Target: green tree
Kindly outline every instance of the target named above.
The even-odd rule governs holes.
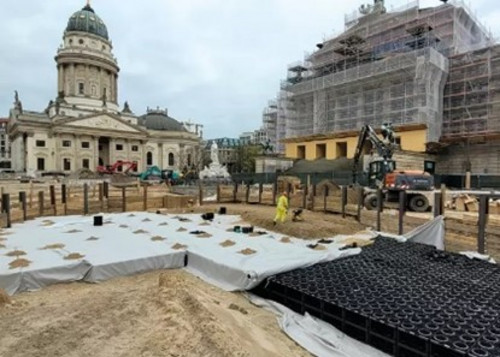
[[[262,145],[240,145],[236,150],[237,154],[236,167],[236,172],[247,173],[255,173],[255,161],[256,157],[262,155]]]

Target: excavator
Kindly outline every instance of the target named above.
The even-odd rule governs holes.
[[[384,200],[388,202],[397,202],[399,199],[399,192],[403,190],[407,193],[407,209],[411,211],[420,212],[425,212],[430,208],[431,192],[434,188],[434,177],[427,172],[411,170],[399,171],[396,168],[396,162],[392,159],[396,146],[393,135],[392,126],[390,123],[385,123],[382,127],[382,132],[385,142],[378,137],[374,129],[369,125],[364,125],[360,132],[354,157],[353,170],[353,184],[359,184],[358,175],[360,159],[363,153],[363,149],[368,139],[371,142],[378,155],[372,159],[368,166],[368,185],[364,190],[364,204],[367,209],[376,209],[377,205],[377,197],[376,192],[377,188],[381,188],[384,196]]]

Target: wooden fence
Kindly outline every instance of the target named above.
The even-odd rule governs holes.
[[[288,186],[290,209],[300,208],[329,213],[340,214],[344,217],[353,217],[365,226],[381,231],[398,234],[403,234],[427,222],[437,216],[441,215],[445,216],[445,244],[446,250],[454,252],[467,251],[475,251],[489,255],[498,260],[500,259],[500,215],[488,214],[489,200],[498,197],[486,194],[480,196],[478,212],[458,212],[445,209],[444,201],[447,194],[441,192],[435,192],[433,213],[423,213],[406,212],[406,197],[403,191],[395,209],[384,209],[380,203],[376,210],[364,210],[362,188],[354,189],[346,186],[336,187],[310,185],[300,190],[293,190]],[[217,190],[217,202],[222,203],[226,202],[271,205],[275,205],[279,194],[276,184],[252,186],[234,184],[236,185],[218,185]],[[383,194],[378,190],[379,195]]]
[[[43,216],[84,215],[106,212],[146,211],[151,209],[170,208],[181,208],[196,204],[197,198],[190,196],[172,195],[166,186],[152,186],[114,187],[105,182],[100,182],[93,184],[85,183],[79,186],[56,185],[44,186],[37,190],[1,193],[0,210],[1,210],[3,227],[10,227],[13,222],[21,222]]]

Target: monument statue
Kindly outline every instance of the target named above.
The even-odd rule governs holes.
[[[199,178],[203,180],[205,179],[212,180],[226,180],[230,178],[230,174],[228,172],[226,167],[220,164],[219,160],[218,151],[218,147],[217,143],[213,140],[210,150],[210,154],[211,162],[208,167],[206,167],[199,173]]]
[[[216,142],[217,141],[213,141],[212,145],[211,146],[211,160],[213,164],[219,164],[218,151],[218,146]]]
[[[14,108],[20,112],[21,114],[23,111],[22,103],[19,99],[18,91],[16,90],[15,89],[14,97],[15,101],[14,102]]]

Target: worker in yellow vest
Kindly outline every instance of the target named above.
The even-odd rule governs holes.
[[[288,213],[288,194],[287,192],[283,192],[281,196],[279,197],[276,210],[276,215],[274,219],[274,225],[276,225],[278,220],[282,222],[282,224],[285,220]]]

